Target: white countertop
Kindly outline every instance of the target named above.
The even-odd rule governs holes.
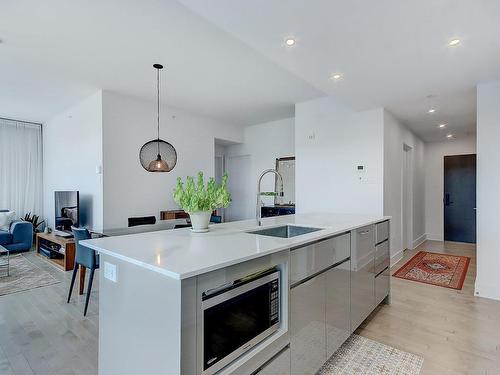
[[[319,214],[302,214],[282,216],[262,219],[263,227],[257,227],[254,220],[249,220],[211,225],[209,233],[192,233],[190,229],[186,228],[95,239],[82,241],[82,244],[99,252],[140,266],[176,279],[184,279],[300,245],[388,219],[390,217],[378,216],[317,213]],[[290,224],[321,228],[322,230],[302,235],[292,238],[278,238],[246,233],[247,231],[284,224]]]

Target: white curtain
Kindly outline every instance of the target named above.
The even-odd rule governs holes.
[[[0,118],[0,209],[9,209],[15,211],[18,218],[30,212],[42,216],[42,129],[41,125],[34,124]]]

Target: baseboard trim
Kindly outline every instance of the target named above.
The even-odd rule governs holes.
[[[426,239],[429,240],[440,241],[444,241],[444,239],[443,235],[437,234],[426,234]]]
[[[427,234],[424,233],[419,237],[413,241],[413,249],[414,249],[419,246],[427,240]]]
[[[390,267],[392,267],[396,264],[403,258],[404,254],[404,250],[400,250],[395,254],[391,256],[390,263]]]
[[[500,300],[500,285],[491,284],[487,284],[481,283],[476,280],[475,285],[475,296],[485,298],[496,300]]]

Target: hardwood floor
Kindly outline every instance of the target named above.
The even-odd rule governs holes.
[[[475,247],[470,245],[428,241],[415,250],[406,252],[403,260],[393,267],[393,272],[419,250],[424,250],[470,256],[471,261],[463,289],[458,291],[400,279],[392,278],[392,305],[384,305],[364,323],[357,333],[383,343],[424,357],[424,364],[421,374],[445,375],[452,374],[500,374],[500,301],[473,297],[476,262]],[[29,259],[47,270],[62,283],[55,285],[0,297],[0,374],[97,375],[98,321],[98,280],[94,280],[94,289],[87,317],[83,317],[84,295],[79,297],[76,285],[70,305],[65,303],[69,286],[70,272],[64,273],[32,254],[28,254]]]
[[[428,241],[412,251],[406,251],[403,260],[393,267],[392,272],[396,270],[420,250],[469,256],[471,260],[463,288],[459,291],[391,277],[392,297],[391,305],[382,306],[356,331],[361,335],[394,347],[420,355],[425,359],[421,375],[434,374],[446,375],[450,374],[500,374],[500,301],[474,297],[474,284],[476,273],[476,257],[474,245]]]
[[[30,252],[27,256],[29,260],[51,273],[61,283],[54,285],[0,297],[0,374],[29,375],[33,374],[48,375],[92,375],[97,374],[98,328],[98,278],[95,279],[87,317],[83,317],[85,295],[79,296],[77,283],[74,288],[71,303],[67,305],[66,300],[70,282],[71,272],[64,272]]]

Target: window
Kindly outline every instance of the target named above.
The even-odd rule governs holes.
[[[42,216],[42,128],[40,124],[36,124],[0,118],[0,209],[8,209],[16,212],[19,218],[29,212]]]

